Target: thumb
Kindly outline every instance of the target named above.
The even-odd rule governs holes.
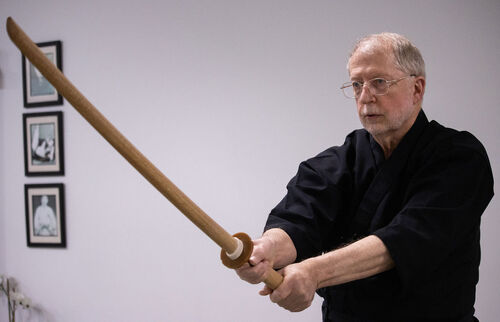
[[[265,259],[259,254],[257,254],[253,253],[250,257],[248,261],[251,266],[255,266]]]

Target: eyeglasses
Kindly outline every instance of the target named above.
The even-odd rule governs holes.
[[[388,93],[390,86],[404,79],[417,76],[413,74],[398,79],[392,80],[388,80],[381,78],[375,78],[370,80],[366,82],[356,81],[347,82],[343,84],[340,88],[343,92],[344,95],[348,98],[359,98],[362,92],[365,85],[369,87],[370,93],[377,96],[385,95]]]

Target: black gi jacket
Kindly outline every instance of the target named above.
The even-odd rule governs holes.
[[[487,154],[480,142],[472,134],[446,128],[434,121],[429,122],[422,110],[416,121],[389,158],[385,161],[383,151],[366,130],[357,130],[348,135],[343,146],[331,148],[300,164],[297,175],[288,183],[286,196],[270,213],[265,229],[282,228],[291,238],[297,250],[297,261],[322,254],[368,235],[376,235],[383,241],[395,263],[394,269],[368,278],[318,290],[318,294],[324,297],[323,316],[326,321],[472,321],[480,255],[480,217],[493,195],[493,178]]]

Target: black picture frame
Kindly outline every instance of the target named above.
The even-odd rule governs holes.
[[[65,207],[64,184],[60,183],[50,183],[48,184],[25,184],[24,188],[25,192],[25,205],[26,223],[27,247],[43,247],[66,248]]]
[[[63,98],[57,91],[48,81],[31,63],[23,54],[22,56],[23,93],[24,107],[29,108],[36,107],[63,105]],[[37,44],[44,54],[56,65],[58,69],[62,71],[62,41],[51,41]]]
[[[64,175],[64,155],[63,114],[60,110],[55,112],[29,113],[23,113],[23,132],[24,154],[25,176],[59,176]]]

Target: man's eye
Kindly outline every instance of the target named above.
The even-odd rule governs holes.
[[[375,86],[382,86],[386,85],[386,80],[381,78],[377,78],[377,79],[372,80],[372,84]]]
[[[352,85],[354,89],[358,89],[362,87],[364,85],[360,82],[352,82]]]

